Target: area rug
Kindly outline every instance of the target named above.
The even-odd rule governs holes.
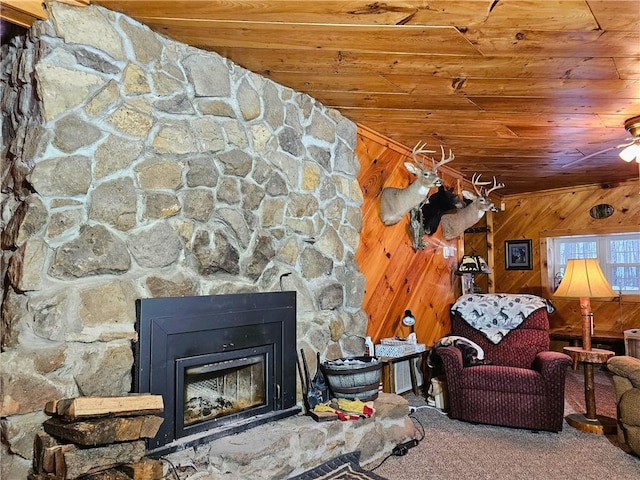
[[[315,468],[295,477],[289,480],[386,480],[385,478],[370,472],[366,471],[360,467],[360,452],[356,451],[342,455],[330,460]]]
[[[613,384],[612,375],[604,368],[594,368],[594,387],[596,403],[596,414],[612,418],[617,418],[617,409]],[[583,367],[581,366],[576,370],[567,370],[565,386],[565,415],[573,413],[584,413],[586,409],[584,379]]]

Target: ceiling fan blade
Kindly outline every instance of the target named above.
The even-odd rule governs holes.
[[[615,149],[620,147],[614,146],[616,147],[609,147],[605,149],[599,151],[572,161],[566,164],[562,165],[561,169],[562,168],[566,168],[571,166],[588,159],[599,155]]]
[[[568,163],[561,166],[563,168],[569,167],[583,161],[602,154],[616,149],[623,148],[632,144],[636,139],[632,138],[626,140],[631,140],[630,142],[621,144],[616,146],[609,147],[572,161]]]

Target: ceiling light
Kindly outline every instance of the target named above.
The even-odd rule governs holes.
[[[624,125],[626,130],[634,137],[640,136],[640,115],[629,118],[626,120]]]
[[[640,146],[634,142],[619,152],[619,157],[626,162],[630,162],[634,160],[640,164]]]

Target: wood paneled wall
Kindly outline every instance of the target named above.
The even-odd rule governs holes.
[[[447,333],[450,327],[448,309],[456,297],[454,293],[458,280],[454,273],[457,263],[457,253],[445,259],[443,255],[443,246],[457,246],[458,241],[448,242],[441,238],[440,228],[432,237],[425,236],[426,249],[414,251],[408,231],[409,214],[398,224],[386,227],[379,218],[380,193],[383,187],[390,186],[398,187],[407,186],[414,180],[414,176],[406,171],[403,165],[404,161],[411,160],[411,150],[359,125],[357,151],[361,166],[358,178],[364,197],[361,243],[356,255],[359,266],[366,279],[364,307],[369,319],[368,333],[376,343],[381,338],[398,336],[405,337],[410,333],[409,328],[402,325],[401,320],[406,309],[410,309],[416,318],[415,330],[419,342],[429,345]],[[447,186],[458,185],[461,176],[444,166],[439,172]],[[438,148],[438,144],[429,146]]]
[[[546,238],[552,236],[595,233],[638,232],[640,228],[640,197],[638,180],[610,187],[592,186],[502,197],[507,210],[493,214],[494,242],[494,279],[496,292],[531,293],[551,299],[558,310],[550,317],[552,332],[581,334],[580,308],[577,300],[553,299],[546,272]],[[640,296],[625,296],[615,300],[604,301],[593,299],[591,303],[595,318],[594,334],[622,334],[624,330],[640,327]],[[532,239],[533,270],[506,270],[504,262],[504,241],[521,239]],[[615,210],[612,216],[606,219],[595,220],[588,214],[591,207],[602,203],[611,204]]]

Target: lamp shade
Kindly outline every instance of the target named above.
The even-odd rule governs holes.
[[[640,162],[640,147],[637,143],[633,143],[619,152],[619,157],[623,160],[627,162],[632,162],[634,159],[636,162]]]
[[[616,292],[612,289],[604,275],[598,263],[597,259],[590,258],[588,259],[569,259],[567,265],[566,271],[560,284],[553,297],[575,298],[610,298],[618,296]]]
[[[490,269],[487,263],[481,256],[474,254],[464,255],[461,260],[456,273],[460,275],[467,273],[475,274],[482,273],[491,273]]]

